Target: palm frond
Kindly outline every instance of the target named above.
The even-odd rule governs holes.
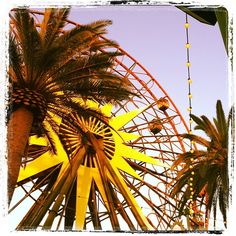
[[[206,116],[202,115],[200,118],[192,114],[191,113],[191,118],[195,121],[197,125],[193,128],[196,130],[201,130],[206,133],[209,138],[213,138],[218,140],[219,138],[219,136],[215,127],[214,126]]]
[[[225,192],[223,188],[220,188],[219,191],[219,207],[223,217],[225,228],[227,228],[227,217],[228,201],[228,192]]]
[[[189,165],[192,161],[189,159],[193,158],[194,159],[194,163],[196,163],[200,158],[202,159],[207,156],[207,152],[203,150],[198,150],[193,153],[189,152],[182,153],[178,155],[176,160],[173,163],[171,168],[174,168],[181,164],[185,163],[185,164]]]
[[[217,173],[215,169],[211,168],[211,174],[208,175],[208,184],[206,190],[206,191],[208,195],[208,201],[206,205],[206,210],[209,211],[209,215],[216,202],[216,198],[218,189],[217,183],[218,179],[218,177]]]
[[[112,24],[112,21],[110,20],[97,20],[99,21],[95,21],[87,25],[91,30],[93,32],[98,35],[101,35],[102,33],[102,35],[107,33],[107,31],[106,27]]]
[[[228,155],[227,151],[228,135],[228,129],[230,122],[225,117],[221,102],[217,100],[216,110],[217,115],[212,122],[205,116],[198,117],[194,115],[190,115],[196,124],[195,129],[203,131],[208,137],[209,141],[205,138],[189,134],[183,134],[180,136],[195,142],[204,148],[204,150],[195,150],[194,153],[186,152],[177,156],[177,160],[174,162],[174,166],[184,164],[182,168],[177,175],[176,182],[173,186],[172,193],[173,197],[177,194],[183,194],[179,205],[182,210],[183,208],[189,198],[189,192],[187,186],[189,182],[190,174],[193,170],[194,176],[192,183],[192,187],[194,192],[193,200],[199,202],[200,206],[204,204],[206,205],[206,212],[210,213],[213,209],[213,219],[215,220],[217,215],[216,211],[218,202],[226,227],[228,200],[229,189],[228,168]],[[232,118],[231,110],[228,119]],[[190,163],[190,157],[192,160]]]
[[[185,172],[182,176],[182,177],[178,179],[178,180],[175,184],[172,190],[171,191],[170,195],[173,197],[178,194],[182,192],[183,190],[184,192],[184,186],[186,186],[188,182],[187,179],[191,177],[189,176],[191,176],[189,172]]]
[[[62,32],[61,32],[63,28],[66,24],[67,23],[66,20],[68,17],[70,10],[69,8],[58,8],[60,9],[54,8],[47,8],[46,10],[45,8],[44,18],[41,25],[40,31],[40,35],[44,45],[44,49],[46,50],[50,47],[54,40],[60,36]]]
[[[57,53],[56,58],[58,66],[59,65],[64,64],[63,62],[67,61],[68,59],[72,58],[73,55],[78,54],[84,51],[88,51],[92,42],[94,41],[97,36],[93,33],[91,32],[87,26],[79,26],[81,27],[76,27],[71,30],[66,32],[60,37],[54,41],[52,48],[54,51],[56,47],[62,49]]]
[[[112,68],[113,64],[113,60],[117,55],[117,53],[114,53],[109,52],[105,53],[98,53],[94,55],[90,55],[69,60],[67,63],[60,67],[60,71],[59,69],[55,74],[52,74],[49,76],[53,77],[55,82],[63,82],[63,80],[69,80],[70,78],[77,77],[76,79],[82,76],[88,76],[91,74],[101,72],[105,72],[108,68]],[[111,71],[110,74],[112,74]]]
[[[24,76],[22,72],[23,72],[22,60],[21,55],[17,46],[15,37],[11,34],[10,33],[9,40],[9,67],[10,65],[9,72],[10,76],[13,80],[16,84],[16,82],[21,86],[25,86],[25,80]]]
[[[231,133],[231,144],[234,145],[235,141],[235,105],[233,105],[230,110],[228,115],[227,122],[228,132],[230,129]],[[227,143],[227,148],[228,146],[228,141]]]
[[[45,121],[44,120],[44,125],[41,126],[41,137],[42,135],[45,139],[46,138],[48,145],[50,148],[51,155],[52,154],[57,155],[57,146],[55,140],[51,131],[47,128],[46,129],[47,125],[45,125],[45,123],[48,123]]]
[[[14,21],[17,31],[17,36],[16,38],[20,45],[22,55],[26,69],[26,78],[29,84],[32,84],[37,73],[35,70],[37,70],[37,66],[42,52],[42,45],[40,36],[36,28],[35,22],[33,17],[31,17],[28,9],[17,9],[14,16]]]
[[[52,48],[60,48],[56,56],[57,62],[58,60],[58,65],[64,64],[63,62],[68,59],[73,57],[73,55],[82,53],[83,51],[94,50],[96,47],[96,50],[100,50],[105,48],[106,47],[115,47],[119,46],[113,41],[107,40],[102,44],[99,39],[98,41],[98,36],[107,31],[104,27],[108,24],[107,22],[99,21],[97,27],[95,23],[91,25],[84,25],[75,27],[72,29],[63,33],[59,38],[55,40]]]
[[[32,144],[30,145],[29,145],[27,154],[27,158],[26,162],[28,162],[36,159],[42,155],[48,152],[49,150],[50,152],[50,148],[49,146],[45,146],[41,145]]]
[[[98,51],[102,49],[111,48],[118,48],[119,46],[117,42],[112,40],[103,40],[97,39],[97,40],[91,43],[90,48],[91,51],[94,52]],[[121,55],[121,53],[118,54]]]
[[[229,126],[230,122],[234,122],[233,123],[235,126],[235,105],[233,105],[230,110],[228,115],[227,122],[228,128]],[[235,128],[234,126],[232,127]]]
[[[91,62],[95,57],[92,58],[92,54],[85,57],[82,56],[82,51],[85,50],[90,51],[89,43],[92,38],[87,38],[80,35],[81,40],[76,39],[70,40],[67,42],[63,42],[63,38],[61,44],[59,42],[56,47],[52,47],[47,50],[42,57],[40,62],[41,72],[42,72],[39,76],[37,80],[41,82],[41,89],[50,77],[57,78],[62,74],[71,70],[72,63],[75,64],[77,60],[78,70],[81,70],[80,73],[88,73],[88,68],[95,69],[100,65],[100,69],[103,68],[107,68],[111,66],[111,58],[118,55],[117,53],[112,55],[107,53],[106,54],[109,60],[105,64],[100,63],[97,67],[91,65],[85,67],[88,62],[88,58]],[[44,75],[47,73],[47,76]]]
[[[50,77],[62,71],[70,71],[71,63],[70,64],[71,59],[75,54],[79,56],[80,66],[77,68],[83,68],[82,73],[86,73],[86,67],[84,65],[87,59],[83,62],[83,57],[80,57],[78,53],[84,50],[89,50],[89,46],[93,40],[93,36],[89,27],[83,26],[79,27],[76,27],[69,32],[61,35],[58,38],[51,47],[47,48],[43,47],[43,49],[41,53],[41,57],[38,57],[37,72],[35,75],[34,84],[38,91],[39,90],[46,87],[45,86],[46,81],[50,81]],[[89,69],[95,70],[104,68],[105,69],[112,65],[111,59],[116,56],[121,54],[114,52],[104,53],[106,52],[95,55],[88,56],[90,62]],[[110,44],[108,39],[105,44],[99,44],[93,43],[93,47],[101,48],[103,46],[108,45],[112,46],[116,45],[112,42]],[[48,15],[53,15],[52,11],[51,9],[48,14],[46,14],[45,18],[52,17]],[[97,60],[98,63],[100,59],[100,64],[95,65]],[[43,23],[47,24],[46,22],[51,20],[48,19]],[[93,66],[91,64],[94,60]],[[41,30],[45,32],[45,29]],[[46,27],[46,25],[43,26]]]
[[[208,136],[209,137],[210,137],[212,141],[217,140],[215,141],[220,142],[220,133],[219,135],[218,131],[211,121],[205,116],[204,115],[202,116],[201,117],[204,123],[204,131]]]
[[[195,129],[204,130],[204,123],[201,118],[200,118],[197,116],[193,114],[190,115],[190,116],[196,124],[197,125],[193,128]]]
[[[218,99],[216,107],[217,121],[218,121],[217,124],[217,128],[219,132],[222,136],[224,138],[227,134],[228,129],[227,128],[227,123],[224,111],[222,105],[221,101],[219,100]]]
[[[185,133],[187,134],[180,134],[181,137],[188,139],[197,143],[203,146],[208,147],[210,146],[210,142],[204,138],[197,135],[191,134]]]

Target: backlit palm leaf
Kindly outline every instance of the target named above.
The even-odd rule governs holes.
[[[206,217],[209,217],[210,212],[213,208],[213,216],[215,221],[217,205],[219,202],[219,208],[223,216],[225,227],[227,226],[227,213],[229,193],[228,164],[228,145],[229,125],[232,124],[233,107],[231,110],[228,119],[226,119],[221,102],[217,100],[216,111],[217,116],[212,122],[205,116],[199,117],[192,115],[192,117],[196,124],[195,129],[202,130],[207,135],[207,139],[196,135],[184,134],[183,137],[195,142],[203,148],[202,150],[196,150],[192,153],[188,152],[179,155],[173,166],[176,166],[180,164],[184,164],[183,168],[177,176],[177,180],[172,190],[172,196],[174,196],[181,192],[183,193],[182,199],[179,203],[179,207],[184,215],[184,209],[187,209],[186,205],[190,198],[190,192],[188,186],[190,177],[193,177],[193,189],[194,193],[193,197],[194,201],[201,199],[200,204],[206,204]],[[194,176],[190,173],[194,172]]]
[[[38,24],[29,9],[14,9],[11,13],[11,28],[10,32],[9,53],[9,70],[10,96],[8,107],[8,137],[9,155],[8,160],[9,172],[9,198],[10,200],[16,182],[21,161],[30,134],[35,134],[47,136],[49,141],[52,140],[48,131],[48,126],[55,130],[55,124],[51,118],[55,115],[59,117],[71,111],[70,102],[74,98],[85,99],[89,98],[97,101],[101,103],[107,102],[116,103],[128,98],[133,95],[131,85],[124,77],[117,74],[113,70],[114,61],[116,56],[119,55],[114,47],[118,47],[117,43],[98,37],[106,33],[106,27],[112,23],[108,20],[103,20],[82,26],[76,26],[71,29],[65,29],[69,12],[69,9],[63,9],[53,8],[46,9],[42,21]],[[16,114],[25,117],[25,123],[19,124],[19,130],[25,128],[24,132],[19,131],[25,136],[21,140],[17,140],[16,128],[15,123],[19,119]],[[9,132],[15,132],[14,140]],[[108,52],[104,51],[108,48],[114,48]],[[20,146],[15,144],[23,144]],[[18,155],[14,157],[11,155]]]

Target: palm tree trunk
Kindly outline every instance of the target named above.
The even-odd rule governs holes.
[[[29,110],[22,106],[12,113],[8,124],[7,141],[8,157],[7,161],[8,167],[8,204],[10,204],[13,194],[17,181],[21,164],[21,160],[23,155],[24,155],[25,148],[27,144],[33,121],[33,113],[29,111]]]

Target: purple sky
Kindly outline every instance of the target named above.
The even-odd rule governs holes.
[[[187,110],[188,102],[186,56],[186,50],[185,46],[186,40],[184,24],[185,24],[185,13],[172,6],[99,6],[97,7],[73,7],[70,14],[69,19],[77,22],[83,24],[102,19],[112,19],[113,25],[108,28],[109,33],[107,37],[117,41],[121,47],[142,64],[154,77],[166,91],[175,103],[178,108],[185,119],[189,119]],[[227,56],[221,36],[218,25],[212,26],[201,23],[189,16],[189,20],[190,26],[189,30],[191,47],[190,52],[191,69],[193,102],[193,113],[197,115],[205,114],[210,117],[215,116],[215,106],[217,99],[221,99],[226,111],[228,111],[228,85]]]

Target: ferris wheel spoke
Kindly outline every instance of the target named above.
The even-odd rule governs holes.
[[[90,196],[89,199],[88,204],[91,216],[91,217],[93,224],[95,230],[101,230],[102,228],[101,223],[98,212],[98,207],[97,203],[96,194],[97,189],[95,183],[95,182],[93,179],[91,186]]]
[[[76,181],[76,179],[75,177],[72,181],[72,184],[71,184],[67,193],[66,195],[65,193],[64,199],[65,203],[61,205],[61,209],[59,209],[57,215],[60,217],[57,224],[56,230],[59,230],[61,228],[62,224],[62,220],[68,216],[65,214],[68,214],[68,208],[69,202],[71,195],[73,192]],[[64,219],[64,227],[65,225],[66,227],[65,223],[66,224]],[[69,217],[73,217],[73,213],[72,212],[72,216]]]
[[[134,198],[130,192],[129,191],[118,170],[112,166],[110,162],[105,156],[105,155],[102,150],[101,145],[102,143],[99,141],[93,136],[91,136],[91,141],[94,146],[96,151],[99,158],[98,164],[99,168],[97,169],[101,170],[105,167],[105,171],[100,171],[101,178],[106,172],[106,170],[108,171],[112,179],[112,182],[115,184],[122,194],[124,198],[128,204],[131,208],[131,210],[135,216],[141,228],[146,229],[146,227],[150,228],[151,227],[144,216],[143,215]],[[108,178],[105,176],[103,176],[102,180],[101,180],[104,186],[105,184],[105,187],[107,183],[103,180],[105,180]],[[103,164],[101,165],[100,166],[100,162],[100,160]],[[110,192],[107,190],[105,190],[105,192]],[[107,197],[111,195],[106,195]],[[112,199],[111,200],[113,203]]]
[[[140,192],[139,189],[141,189],[137,187],[138,185],[143,186],[147,186],[149,190],[149,194],[151,190],[152,191],[158,196],[159,200],[163,202],[163,206],[165,207],[166,200],[168,202],[169,206],[171,206],[175,209],[177,209],[177,206],[172,203],[171,201],[167,200],[167,197],[169,197],[169,194],[166,193],[159,189],[158,187],[151,184],[143,180],[136,184],[135,184],[129,180],[130,179],[124,176],[126,175],[123,175],[124,178],[127,182],[129,186],[134,192],[135,194],[135,191],[138,197]],[[159,205],[158,209],[162,207],[162,205]],[[149,200],[151,200],[150,193],[149,195]],[[150,201],[156,206],[153,202],[155,201]]]
[[[168,150],[159,149],[156,147],[155,146],[151,148],[152,147],[149,147],[145,148],[141,145],[144,143],[133,143],[135,144],[131,143],[129,143],[126,145],[131,147],[138,148],[141,152],[144,148],[145,150],[150,150],[162,153],[166,153],[173,154],[173,153],[177,155],[181,153],[178,152],[175,152]],[[152,146],[154,145],[149,145]],[[158,144],[157,142],[156,144]],[[173,156],[172,154],[171,156]]]
[[[66,197],[66,201],[67,203],[65,207],[65,223],[64,223],[66,231],[67,230],[72,230],[75,218],[76,208],[76,183],[77,179],[76,179],[73,184],[71,190],[70,194],[67,194]]]
[[[110,121],[110,124],[114,129],[118,130],[123,127],[123,126],[129,122],[144,110],[146,108],[141,108],[134,110],[124,114],[118,116],[114,118]]]
[[[150,207],[158,216],[159,217],[167,224],[168,224],[167,220],[164,218],[163,213],[151,200],[144,196],[141,192],[137,190],[138,189],[134,187],[133,184],[131,184],[129,180],[126,179],[127,182],[130,189],[131,189],[135,192],[136,192],[138,196],[142,197],[142,198]]]
[[[142,172],[145,176],[145,174],[149,174],[155,178],[160,179],[158,180],[165,181],[162,183],[166,184],[169,183],[161,178],[161,177],[165,177],[165,178],[168,176],[150,169],[146,166],[142,165],[139,163],[134,162],[130,160],[127,160],[127,161],[131,167]]]
[[[133,223],[129,217],[126,211],[125,212],[125,208],[124,204],[122,204],[117,196],[117,194],[115,194],[115,191],[112,191],[112,198],[116,206],[118,212],[122,217],[127,224],[130,229],[130,230],[134,230],[136,229]]]
[[[120,191],[130,208],[136,218],[137,221],[141,228],[145,230],[148,229],[152,229],[151,225],[148,223],[141,210],[141,209],[136,202],[135,199],[130,192],[124,181],[121,177],[120,173],[117,169],[112,167],[109,162],[107,162],[107,166],[115,185],[119,188]]]
[[[59,169],[57,167],[56,169],[48,174],[49,175],[44,178],[47,178],[48,176],[48,182],[46,186],[42,192],[41,193],[37,200],[31,207],[30,209],[25,216],[18,225],[16,229],[16,230],[33,229],[37,227],[31,223],[35,220],[35,213],[37,210],[37,208],[41,207],[43,203],[43,199],[45,199],[55,182],[58,174],[59,173]]]
[[[107,202],[107,207],[110,217],[111,223],[114,231],[115,230],[120,230],[120,227],[119,222],[116,215],[114,203],[112,197],[112,190],[110,187],[109,183],[107,166],[105,162],[104,162],[106,159],[105,154],[98,149],[96,150],[97,152],[98,160],[97,162],[99,173],[101,177],[102,184],[104,189],[104,192],[106,196]],[[93,145],[94,144],[99,146],[99,142],[98,145],[93,138],[92,140],[94,141]]]
[[[155,159],[146,155],[142,153],[137,151],[137,150],[129,148],[125,146],[124,147],[122,151],[126,156],[126,157],[139,161],[143,161],[147,163],[153,164],[159,166],[169,168],[169,165],[166,164],[162,162],[157,159]]]
[[[89,197],[90,190],[92,182],[92,176],[91,169],[83,166],[81,165],[78,170],[77,174],[77,178],[76,205],[76,229],[79,230],[83,230],[85,219],[86,213]],[[86,178],[83,177],[86,176]]]
[[[114,166],[122,166],[122,170],[124,171],[135,178],[140,179],[140,177],[134,169],[128,164],[127,160],[126,160],[123,158],[117,159],[119,158],[113,158],[111,161]]]

